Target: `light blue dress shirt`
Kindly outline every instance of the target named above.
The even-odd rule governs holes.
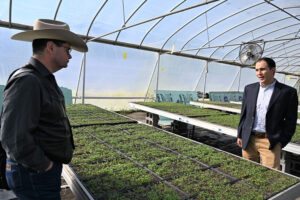
[[[276,81],[275,79],[274,82],[270,85],[266,87],[265,87],[260,84],[259,92],[258,94],[256,106],[256,111],[254,124],[253,129],[253,131],[262,132],[266,132],[265,124],[267,110],[270,102],[271,97],[273,93]]]

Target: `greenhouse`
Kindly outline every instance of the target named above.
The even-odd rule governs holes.
[[[34,30],[35,19],[49,19],[67,23],[71,31],[81,38],[88,47],[88,52],[80,52],[75,49],[69,54],[70,59],[66,67],[54,73],[55,79],[63,94],[75,146],[71,163],[63,165],[61,195],[62,199],[246,199],[300,199],[300,108],[294,135],[281,152],[280,169],[276,170],[242,158],[242,152],[237,143],[238,128],[243,110],[242,103],[245,92],[245,86],[259,81],[255,67],[257,60],[263,57],[272,58],[276,64],[275,80],[296,89],[299,103],[300,81],[300,2],[296,0],[254,0],[250,1],[228,0],[99,0],[80,1],[62,0],[19,1],[0,0],[0,92],[0,106],[3,107],[3,93],[10,75],[15,70],[25,65],[33,54],[31,42],[12,40],[12,36],[20,32]],[[0,189],[0,199],[15,199],[14,193]],[[62,194],[69,191],[70,195]]]

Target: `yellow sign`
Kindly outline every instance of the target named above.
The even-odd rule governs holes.
[[[165,69],[166,68],[161,68],[161,71],[164,71]]]
[[[290,80],[290,77],[287,77],[287,80]]]
[[[126,59],[127,57],[127,52],[124,52],[123,54],[123,58]]]

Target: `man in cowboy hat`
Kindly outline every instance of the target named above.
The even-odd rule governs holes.
[[[66,113],[64,99],[63,95],[57,84],[53,73],[67,66],[69,59],[71,59],[70,50],[74,49],[81,52],[87,52],[88,48],[84,41],[70,30],[68,24],[58,21],[43,19],[36,20],[32,31],[21,32],[12,36],[12,39],[32,42],[33,50],[33,55],[28,64],[13,72],[10,76],[4,91],[3,100],[3,106],[1,122],[1,142],[7,156],[6,173],[6,178],[9,186],[14,192],[19,199],[60,199],[60,192],[62,163],[69,163],[72,157],[74,146],[72,134],[69,122]]]

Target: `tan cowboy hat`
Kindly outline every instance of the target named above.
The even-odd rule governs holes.
[[[79,36],[74,33],[70,31],[69,25],[63,22],[46,19],[37,19],[34,24],[33,29],[32,31],[27,31],[19,33],[16,34],[11,37],[11,39],[31,42],[36,39],[51,39],[60,40],[66,42],[70,44],[72,49],[82,52],[87,52],[88,48],[86,44]]]

